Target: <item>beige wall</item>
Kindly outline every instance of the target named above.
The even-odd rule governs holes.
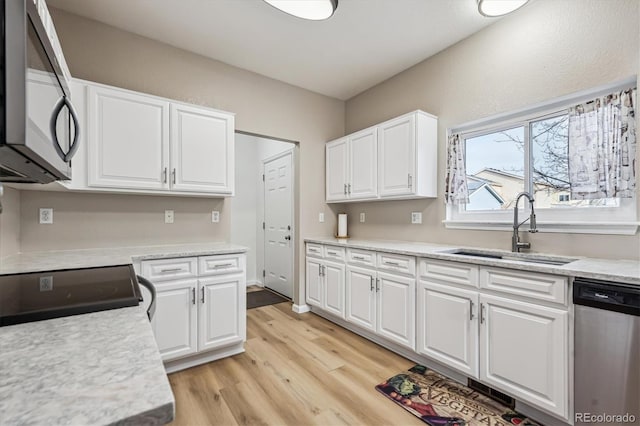
[[[350,235],[361,238],[372,237],[471,245],[506,249],[510,247],[510,232],[448,230],[444,228],[445,208],[443,201],[446,129],[463,123],[515,109],[639,74],[639,2],[635,0],[538,0],[489,27],[377,86],[347,101],[346,116],[347,134],[414,109],[421,109],[439,116],[438,140],[439,148],[439,198],[434,200],[382,202],[350,205],[346,208],[350,216]],[[544,233],[541,225],[541,233],[529,236],[534,251],[607,258],[640,258],[640,236],[614,236]],[[411,211],[423,211],[423,225],[409,225]],[[361,225],[356,219],[359,212],[366,212],[367,222]]]
[[[0,258],[16,254],[20,251],[20,220],[21,198],[21,192],[14,189],[8,188],[4,186],[4,194],[1,200],[2,201],[3,211],[0,215]]]
[[[303,253],[301,240],[304,235],[329,235],[334,225],[331,214],[323,225],[316,220],[319,211],[331,212],[324,202],[324,163],[316,160],[324,157],[324,142],[344,134],[344,102],[305,90],[93,21],[54,9],[52,14],[71,72],[75,77],[229,111],[236,113],[236,129],[300,142],[300,186],[305,190],[299,192],[299,242],[298,258]],[[228,240],[230,232],[230,207],[233,199],[209,200],[122,195],[96,195],[23,191],[22,214],[22,251],[30,251],[57,248],[100,247],[127,244],[152,244],[210,240]],[[54,207],[54,225],[37,225],[34,214],[44,204]],[[166,208],[175,209],[176,221],[172,226],[163,224],[162,211]],[[221,210],[221,224],[213,225],[210,221],[210,213],[214,205]]]

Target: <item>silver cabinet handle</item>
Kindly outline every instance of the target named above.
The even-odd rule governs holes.
[[[230,267],[233,266],[233,263],[226,263],[224,264],[220,264],[214,265],[214,269],[222,268],[226,267]]]
[[[168,168],[166,166],[163,170],[163,177],[162,179],[163,183],[167,183],[168,172]]]
[[[401,265],[397,262],[384,261],[384,264],[394,266],[400,267]]]
[[[347,193],[347,185],[345,182],[344,186],[344,190],[342,191],[344,191],[344,195],[348,194]]]
[[[322,276],[322,266],[320,265],[318,265],[318,276]]]
[[[172,183],[175,184],[176,184],[176,168],[173,168],[172,173]]]
[[[413,182],[412,175],[410,174],[408,174],[408,188],[411,189],[412,187],[412,180]]]
[[[163,273],[166,273],[182,271],[182,268],[170,268],[168,269],[161,269],[162,274]]]
[[[379,285],[380,279],[378,278],[376,278],[376,292],[379,292],[379,288],[380,290]]]
[[[350,196],[351,192],[351,184],[349,184],[347,185],[348,189],[348,193]]]
[[[324,265],[322,265],[322,275],[325,276],[326,276],[326,266]]]
[[[484,324],[485,318],[484,314],[485,306],[482,302],[480,305],[480,321],[481,325],[483,322]]]
[[[367,260],[364,257],[360,256],[354,256],[356,255],[352,256],[354,258],[352,259],[359,260],[364,260],[362,261]]]
[[[201,289],[201,301],[203,305],[205,302],[205,289],[203,286]]]
[[[370,278],[370,291],[373,291],[374,287],[374,278],[372,275]]]
[[[196,294],[195,296],[196,291],[195,287],[192,287],[192,304],[195,305],[196,303]]]
[[[314,248],[311,248],[311,247],[307,249],[311,252],[317,253],[319,252],[318,249]]]
[[[335,256],[338,256],[338,253],[333,251],[327,251],[327,254]]]
[[[472,300],[469,300],[470,305],[469,310],[470,308],[469,316],[469,320],[472,321],[474,317],[473,312],[474,304]]]

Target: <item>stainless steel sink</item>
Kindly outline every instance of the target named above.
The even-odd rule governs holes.
[[[455,250],[457,251],[449,252],[450,254],[499,260],[512,261],[550,265],[564,265],[572,262],[578,259],[538,255],[522,253],[510,253],[490,252],[470,250]]]

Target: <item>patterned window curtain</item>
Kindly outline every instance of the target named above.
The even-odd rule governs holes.
[[[590,102],[572,107],[569,113],[569,173],[572,199],[634,198],[636,183],[636,119],[635,114],[636,88],[598,98]]]
[[[465,204],[469,202],[468,189],[466,177],[465,152],[464,147],[459,134],[451,134],[448,139],[447,150],[447,168],[445,185],[445,202],[449,204]]]

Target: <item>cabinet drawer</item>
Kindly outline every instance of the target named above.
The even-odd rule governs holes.
[[[494,290],[494,291],[541,300],[558,303],[566,305],[567,301],[568,283],[567,277],[558,276],[529,272],[523,272],[509,269],[493,268],[480,268],[480,287],[484,289]]]
[[[144,261],[141,262],[143,276],[153,282],[160,281],[164,281],[188,278],[197,277],[197,258],[193,257],[188,258],[181,258],[163,259]]]
[[[426,259],[420,259],[418,266],[418,273],[421,278],[425,278],[431,281],[456,284],[475,288],[479,288],[479,267],[475,265],[446,261]]]
[[[324,255],[325,259],[327,259],[338,260],[343,261],[345,257],[345,249],[341,247],[329,246],[324,246]]]
[[[323,246],[319,244],[311,243],[307,243],[306,246],[306,255],[308,256],[312,256],[322,258],[323,256]]]
[[[199,276],[206,276],[228,274],[238,273],[244,271],[244,263],[242,262],[243,256],[236,254],[231,255],[219,255],[199,257],[198,259],[199,267]]]
[[[351,264],[363,266],[367,266],[375,268],[376,264],[376,253],[368,251],[355,249],[347,249],[347,262]]]
[[[390,271],[415,276],[416,263],[415,258],[411,256],[383,253],[378,253],[377,258],[377,265],[378,269]]]

